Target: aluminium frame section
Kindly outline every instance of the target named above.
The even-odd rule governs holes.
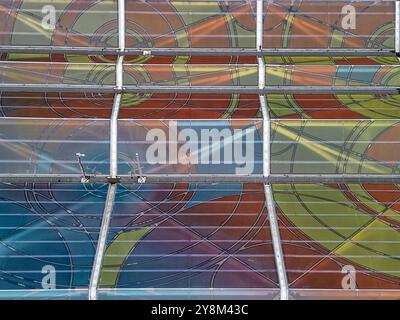
[[[277,271],[280,290],[280,300],[289,300],[289,294],[286,270],[278,222],[271,184],[264,182],[265,203],[267,207],[271,233],[274,255]],[[271,174],[271,123],[269,113],[267,109],[266,96],[262,92],[259,96],[263,122],[263,175],[264,179],[268,179]],[[262,51],[263,45],[263,25],[264,21],[263,16],[263,12],[264,0],[257,0],[256,35],[256,47],[258,51]],[[258,58],[258,85],[260,90],[263,90],[265,86],[266,68],[263,56]]]
[[[102,266],[106,247],[107,237],[114,205],[118,179],[118,120],[120,107],[122,99],[123,85],[123,71],[124,55],[119,53],[125,52],[125,0],[118,0],[118,26],[119,52],[116,64],[116,90],[110,122],[110,175],[108,178],[109,185],[105,202],[100,232],[98,238],[95,257],[93,263],[89,286],[88,300],[97,300],[97,292],[100,280]]]
[[[395,4],[395,52],[399,60],[400,60],[400,0],[397,0]]]
[[[142,55],[145,53],[154,56],[198,55],[203,56],[295,56],[358,56],[362,57],[367,56],[395,56],[395,50],[375,49],[347,49],[343,48],[309,49],[293,48],[295,49],[281,48],[268,48],[261,51],[250,48],[128,48],[122,53],[118,48],[106,47],[101,48],[91,47],[77,47],[55,46],[9,45],[0,46],[0,52],[5,53],[19,53],[66,54],[89,55]]]
[[[184,182],[191,183],[241,183],[286,184],[362,184],[374,183],[381,184],[400,184],[400,175],[364,174],[348,174],[270,174],[269,177],[264,177],[263,174],[240,175],[232,174],[196,174],[192,175],[174,174],[146,174],[146,183],[180,183]],[[81,174],[0,174],[0,183],[81,183]],[[109,175],[88,175],[88,183],[109,183]],[[119,183],[128,184],[138,184],[137,176],[123,174],[118,176]]]
[[[164,86],[160,85],[148,86],[136,86],[124,85],[122,89],[113,86],[105,85],[84,85],[62,84],[49,84],[45,85],[35,84],[2,84],[0,90],[4,92],[18,92],[22,91],[31,92],[58,92],[95,93],[195,93],[238,94],[286,94],[290,93],[297,94],[312,94],[316,92],[323,94],[400,94],[400,87],[394,86],[301,86],[266,86],[262,89],[255,85],[253,86]]]

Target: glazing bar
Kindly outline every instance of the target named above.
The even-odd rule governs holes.
[[[106,245],[107,237],[113,209],[117,185],[114,181],[116,180],[118,172],[118,120],[120,107],[122,98],[123,80],[123,68],[124,56],[119,54],[116,63],[116,88],[117,92],[114,96],[114,100],[111,118],[110,121],[110,170],[109,185],[103,214],[102,223],[97,245],[95,258],[93,264],[89,287],[89,300],[97,300],[97,292]],[[125,0],[118,0],[118,17],[119,39],[119,48],[120,52],[124,52],[125,48]]]
[[[273,248],[280,289],[280,300],[288,300],[288,286],[285,263],[283,253],[277,216],[275,208],[275,204],[272,191],[272,186],[269,184],[264,184],[265,197],[265,201],[268,211]],[[271,172],[271,138],[271,123],[265,94],[260,94],[259,96],[263,120],[263,175],[264,179],[269,179]],[[262,51],[263,29],[263,0],[257,0],[257,50]],[[266,81],[265,63],[263,57],[258,57],[258,84],[260,91],[264,90]]]

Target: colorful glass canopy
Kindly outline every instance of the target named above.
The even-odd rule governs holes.
[[[337,299],[400,298],[400,270],[399,253],[400,117],[400,9],[397,1],[328,1],[196,0],[192,1],[124,0],[2,0],[0,10],[0,298],[24,299],[215,299]]]

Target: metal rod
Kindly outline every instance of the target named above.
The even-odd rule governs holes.
[[[268,208],[268,212],[274,255],[277,271],[280,290],[280,300],[288,300],[288,286],[285,263],[283,253],[277,216],[275,208],[275,202],[273,196],[271,184],[264,184],[265,198],[266,207]],[[271,124],[269,112],[267,105],[266,97],[263,93],[259,95],[261,109],[263,120],[263,175],[264,179],[269,179],[271,172]],[[257,45],[257,50],[262,51],[263,47],[263,27],[264,23],[263,14],[263,0],[257,0]],[[266,67],[263,57],[258,57],[258,85],[260,90],[264,90],[266,82]]]
[[[135,154],[136,160],[137,172],[139,176],[143,176],[142,167],[140,161],[139,153],[137,153]]]
[[[265,48],[261,51],[251,48],[160,48],[126,48],[123,52],[118,48],[75,47],[55,46],[0,46],[0,52],[11,53],[21,53],[66,54],[93,55],[143,55],[144,52],[150,52],[152,56],[177,56],[181,55],[202,56],[372,56],[395,56],[395,51],[387,49],[325,49],[313,49]]]
[[[97,300],[97,292],[101,271],[105,251],[106,247],[106,243],[111,216],[113,210],[117,184],[115,183],[118,172],[118,118],[122,99],[123,79],[123,68],[124,56],[119,54],[116,63],[116,88],[117,92],[114,97],[113,107],[110,122],[110,170],[109,185],[103,214],[102,223],[97,245],[95,258],[93,264],[89,287],[89,300]],[[118,21],[119,53],[125,51],[125,0],[118,0]]]
[[[102,220],[102,222],[97,245],[95,257],[93,263],[90,281],[89,288],[89,300],[97,300],[97,290],[101,273],[101,270],[105,251],[107,236],[112,213],[113,209],[116,191],[117,185],[115,184],[109,184]]]
[[[117,178],[118,161],[117,156],[118,158],[118,121],[120,106],[122,98],[122,94],[119,93],[115,95],[111,118],[110,123],[110,178]]]
[[[86,155],[81,153],[76,153],[76,156],[81,173],[82,177],[83,178],[87,178],[87,174],[86,173],[82,162],[81,157],[83,157]]]
[[[97,93],[225,93],[238,94],[242,93],[255,94],[302,94],[320,94],[324,93],[331,94],[400,94],[400,88],[388,86],[266,86],[261,91],[258,86],[156,86],[125,86],[120,90],[114,86],[102,85],[77,85],[63,84],[59,85],[51,84],[1,84],[0,90],[4,92],[17,92],[21,91],[30,92],[66,92]]]
[[[22,91],[29,92],[69,92],[92,93],[115,93],[116,91],[115,86],[111,85],[99,85],[69,84],[0,84],[0,90],[4,92],[18,92]]]
[[[139,93],[242,93],[265,94],[281,93],[285,94],[296,93],[319,94],[323,93],[338,94],[374,94],[372,93],[381,94],[398,94],[400,90],[398,87],[376,86],[266,86],[261,90],[256,86],[203,86],[205,87],[196,86],[125,86],[124,92]]]
[[[261,174],[246,175],[226,174],[213,174],[195,174],[191,175],[185,174],[146,174],[147,182],[155,184],[160,183],[179,183],[183,182],[198,183],[249,183],[272,184],[367,184],[400,184],[400,175],[379,175],[357,174],[271,174],[267,179]],[[0,183],[80,183],[81,179],[81,174],[0,174]],[[107,183],[109,180],[109,175],[87,175],[88,179],[88,183]],[[129,174],[120,174],[118,182],[126,184],[136,184],[136,177]]]
[[[400,1],[398,0],[397,0],[395,4],[395,49],[397,56],[400,56]]]
[[[119,93],[121,93],[123,90],[123,65],[124,57],[122,56],[118,56],[117,60],[116,69],[116,88]]]
[[[275,204],[272,192],[272,188],[270,184],[265,184],[264,187],[266,204],[267,204],[270,227],[274,254],[276,265],[280,288],[280,300],[289,300],[289,294],[287,277],[285,264],[283,252],[279,230],[280,230],[276,213]]]
[[[265,95],[260,95],[260,102],[261,110],[263,118],[263,173],[264,177],[268,178],[271,174],[271,124],[270,119],[269,112],[267,108],[266,98]]]
[[[259,53],[263,51],[263,0],[257,0],[256,15],[256,49]]]
[[[122,53],[125,51],[125,31],[126,26],[125,19],[126,19],[125,12],[125,0],[118,0],[118,29],[119,35],[118,39],[119,47],[119,52]]]

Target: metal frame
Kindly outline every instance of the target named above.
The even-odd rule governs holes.
[[[106,242],[110,223],[111,219],[111,214],[113,210],[116,192],[117,184],[110,184],[108,188],[102,220],[101,227],[98,239],[96,251],[92,268],[89,286],[88,296],[89,300],[97,300],[97,291],[101,273],[102,264],[106,247]]]
[[[97,293],[106,246],[108,232],[114,205],[117,186],[116,184],[118,171],[118,121],[120,106],[121,106],[123,85],[123,69],[124,55],[118,54],[116,65],[116,90],[110,122],[110,175],[108,179],[109,185],[103,213],[102,222],[97,244],[95,257],[93,263],[89,287],[89,292],[88,296],[89,300],[97,300]],[[125,50],[125,0],[118,0],[118,27],[119,49],[119,53],[123,53]]]
[[[18,92],[22,91],[29,92],[66,92],[89,93],[181,93],[219,93],[223,94],[227,93],[238,94],[286,94],[290,93],[297,94],[305,93],[334,94],[400,94],[400,87],[374,86],[266,86],[261,89],[257,86],[131,86],[127,85],[119,89],[117,87],[106,85],[83,85],[61,84],[1,84],[0,90],[4,92]]]
[[[400,57],[400,0],[397,0],[395,4],[395,52],[398,57]]]
[[[247,183],[280,184],[362,184],[370,183],[395,184],[400,184],[400,175],[348,174],[270,174],[267,178],[263,174],[245,175],[223,174],[179,174],[146,174],[146,183],[180,183],[184,182],[191,183]],[[0,183],[81,183],[82,176],[78,174],[0,174]],[[92,184],[95,183],[110,183],[110,176],[106,175],[88,175],[86,183]],[[118,183],[125,184],[138,184],[137,176],[127,175],[120,175],[117,177]]]
[[[400,92],[400,87],[358,86],[266,86],[264,56],[389,56],[400,55],[400,1],[396,1],[395,42],[395,50],[365,49],[263,49],[263,0],[257,0],[256,23],[256,48],[203,48],[125,48],[125,0],[118,0],[118,22],[119,48],[72,47],[8,46],[0,46],[0,52],[81,54],[90,55],[117,55],[115,85],[44,84],[2,84],[0,91],[73,92],[114,93],[114,99],[112,113],[110,120],[110,175],[88,175],[84,183],[108,183],[108,188],[97,246],[88,289],[88,299],[96,300],[109,227],[118,183],[135,184],[139,183],[136,176],[126,175],[118,176],[117,156],[118,152],[118,118],[123,92],[144,93],[251,93],[259,94],[263,125],[263,173],[254,175],[215,174],[191,175],[152,174],[146,176],[146,183],[177,183],[181,182],[206,183],[263,183],[272,238],[272,242],[279,282],[281,300],[287,300],[289,296],[289,289],[277,215],[273,195],[272,184],[292,184],[301,183],[320,184],[335,183],[339,184],[356,183],[389,183],[400,184],[400,175],[336,174],[271,174],[271,121],[265,94],[272,93],[341,93],[356,94],[375,93],[396,94]],[[258,68],[258,86],[203,86],[124,86],[123,79],[124,56],[132,54],[158,56],[194,55],[209,56],[257,56]],[[0,174],[0,183],[82,183],[82,175],[75,174]]]
[[[280,290],[280,300],[288,300],[289,296],[288,291],[289,293],[286,269],[281,241],[277,213],[276,215],[275,202],[273,196],[272,188],[271,184],[264,183],[265,203],[268,210],[268,215],[270,226],[275,262],[277,271]],[[271,140],[271,123],[266,98],[264,94],[260,94],[259,96],[263,120],[263,175],[264,179],[268,179],[271,174],[271,150],[270,146]],[[263,0],[257,0],[257,33],[256,42],[257,50],[262,50],[263,46],[263,7],[264,3]],[[264,90],[266,79],[264,57],[258,57],[258,85],[260,90]]]
[[[21,53],[66,54],[93,55],[140,55],[163,56],[184,56],[188,55],[197,56],[372,56],[393,56],[397,53],[393,50],[373,49],[317,49],[290,49],[286,48],[274,49],[266,49],[258,50],[250,48],[159,48],[127,48],[123,53],[117,48],[76,47],[54,46],[13,46],[0,46],[0,53]]]

